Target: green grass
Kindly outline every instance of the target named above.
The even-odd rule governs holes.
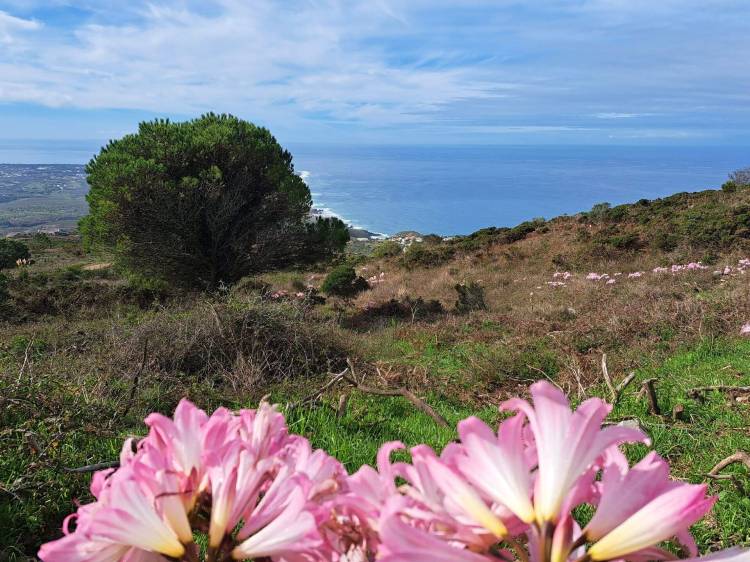
[[[477,415],[490,423],[499,417],[495,408],[488,408],[478,411],[470,407],[451,403],[444,399],[438,402],[434,398],[426,400],[452,425],[450,429],[440,427],[430,418],[417,410],[405,399],[398,397],[379,397],[364,395],[356,391],[350,396],[345,415],[338,419],[333,403],[312,408],[297,409],[286,413],[290,431],[307,436],[315,447],[324,449],[344,463],[351,473],[364,464],[374,465],[377,451],[383,442],[397,440],[402,442],[408,448],[423,442],[439,451],[448,443],[456,439],[455,424],[460,420],[471,415]]]
[[[6,560],[22,560],[42,542],[54,537],[64,516],[75,509],[75,501],[91,501],[87,489],[90,476],[63,473],[62,466],[79,466],[117,458],[122,441],[128,436],[143,434],[146,428],[139,420],[146,407],[168,412],[172,399],[164,400],[158,388],[144,388],[141,406],[122,420],[115,415],[122,408],[111,398],[104,398],[80,410],[65,409],[65,403],[75,404],[74,395],[96,383],[93,375],[87,381],[49,381],[34,390],[63,407],[57,416],[26,419],[6,411],[0,433],[3,453],[0,457],[0,551]],[[660,365],[642,369],[611,416],[614,421],[637,417],[652,439],[654,448],[671,462],[675,478],[705,483],[705,474],[718,461],[737,450],[750,450],[750,405],[730,400],[724,393],[708,393],[704,402],[689,399],[685,393],[692,387],[719,384],[750,385],[750,341],[715,340],[678,353]],[[439,451],[457,436],[454,429],[441,428],[402,398],[377,397],[351,391],[346,411],[340,418],[336,416],[337,393],[313,408],[296,408],[286,412],[290,431],[309,437],[315,447],[322,447],[342,461],[350,472],[356,471],[363,463],[373,464],[381,443],[399,439],[408,447],[424,442]],[[730,481],[710,482],[710,492],[720,497],[711,515],[694,528],[702,552],[721,546],[750,543],[750,498],[739,493]],[[478,415],[493,425],[499,417],[495,406],[480,409],[436,393],[426,398],[452,425],[468,415]],[[684,405],[685,422],[648,414],[646,400],[635,398],[642,379],[658,377],[657,390],[661,409],[668,414],[676,403]],[[221,402],[234,408],[248,405],[190,388],[184,390],[210,408]],[[445,354],[428,351],[422,356],[435,368],[447,360]],[[287,390],[276,390],[271,399],[283,403],[293,398]],[[740,466],[730,470],[750,489],[750,479]],[[639,446],[627,449],[632,461],[642,457],[647,448]]]
[[[750,341],[712,340],[676,354],[661,365],[641,370],[622,400],[610,417],[617,420],[637,417],[653,441],[653,448],[670,462],[675,477],[696,483],[710,482],[710,493],[718,495],[719,500],[711,514],[695,528],[696,537],[703,550],[721,545],[750,544],[750,498],[746,493],[742,495],[730,481],[712,482],[705,476],[718,461],[739,450],[750,451],[750,403],[733,401],[727,393],[709,392],[702,401],[689,398],[687,392],[694,387],[719,385],[750,386]],[[649,414],[646,400],[637,398],[636,392],[643,380],[657,377],[656,389],[660,408],[664,415],[660,417]],[[735,473],[746,489],[750,489],[750,477],[744,469],[736,466],[724,472]],[[674,406],[683,405],[685,421],[672,420],[670,415]],[[645,453],[645,447],[633,447],[630,452],[634,461]]]

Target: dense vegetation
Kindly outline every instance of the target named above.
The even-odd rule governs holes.
[[[349,237],[345,225],[338,219],[307,220],[312,201],[308,187],[294,171],[291,154],[280,146],[268,130],[228,115],[209,114],[193,121],[177,123],[164,120],[142,123],[137,133],[109,143],[87,166],[90,212],[79,224],[87,249],[112,251],[126,269],[141,276],[165,280],[174,286],[214,289],[221,284],[231,284],[251,273],[329,258],[342,250]]]
[[[745,208],[750,202],[750,189],[738,187],[613,207],[603,205],[574,217],[530,221],[512,229],[486,229],[471,236],[445,241],[428,237],[405,250],[393,241],[381,243],[370,257],[349,256],[331,265],[305,265],[247,275],[233,285],[202,295],[146,282],[109,257],[84,253],[78,235],[24,238],[35,263],[8,271],[0,330],[0,559],[27,560],[42,541],[58,535],[61,522],[77,500],[87,501],[89,476],[65,469],[116,459],[124,436],[144,434],[142,419],[150,411],[170,412],[183,395],[205,408],[250,406],[267,393],[284,408],[292,428],[345,461],[350,470],[374,459],[376,445],[390,439],[441,446],[455,437],[453,430],[441,427],[403,398],[370,395],[341,382],[318,392],[334,374],[348,366],[372,387],[387,389],[406,387],[424,398],[451,424],[472,413],[496,421],[498,403],[540,377],[555,382],[576,401],[595,394],[611,398],[602,377],[602,355],[616,384],[635,372],[613,413],[614,420],[642,425],[681,478],[707,483],[720,498],[713,515],[696,529],[702,551],[722,545],[750,543],[748,477],[740,466],[729,469],[734,480],[708,480],[706,474],[718,460],[738,450],[750,450],[750,392],[696,391],[696,386],[750,386],[750,343],[739,335],[741,325],[750,320],[750,288],[738,260],[750,257]],[[659,411],[655,413],[639,390],[644,380],[654,379]],[[702,260],[712,267],[658,271],[653,268]],[[609,274],[596,280],[586,278],[593,271]],[[636,459],[643,451],[635,446],[628,453]]]

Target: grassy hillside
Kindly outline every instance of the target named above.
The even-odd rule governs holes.
[[[123,437],[144,434],[143,417],[150,411],[170,412],[183,395],[205,408],[253,406],[266,393],[286,407],[291,427],[342,459],[351,470],[373,460],[378,443],[391,439],[441,446],[455,437],[453,430],[441,427],[403,398],[370,395],[341,382],[299,407],[298,403],[351,363],[367,386],[383,389],[406,387],[420,395],[453,425],[473,412],[494,421],[497,403],[542,377],[555,382],[576,401],[592,395],[610,396],[602,376],[602,354],[615,384],[635,372],[613,414],[613,420],[641,424],[680,477],[699,482],[717,461],[738,450],[750,450],[748,392],[692,392],[696,386],[750,386],[750,342],[739,336],[740,327],[750,319],[750,277],[742,260],[750,256],[750,189],[700,192],[612,208],[603,205],[576,216],[533,221],[511,229],[489,229],[451,241],[429,236],[405,249],[392,240],[348,259],[373,287],[350,302],[315,299],[307,286],[320,287],[327,270],[288,271],[247,278],[231,289],[211,295],[178,294],[162,286],[127,280],[105,256],[85,256],[76,236],[27,238],[36,263],[10,272],[9,297],[1,306],[0,358],[0,559],[26,560],[41,542],[57,535],[61,521],[77,501],[88,501],[88,477],[65,469],[116,459]],[[750,480],[741,468],[731,468],[736,480],[709,481],[720,498],[713,515],[696,529],[702,548],[749,542]],[[638,393],[644,380],[655,378],[659,416]]]

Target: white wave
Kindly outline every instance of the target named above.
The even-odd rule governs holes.
[[[302,170],[298,172],[298,176],[304,181],[306,181],[310,178],[311,174],[311,172],[306,170]]]

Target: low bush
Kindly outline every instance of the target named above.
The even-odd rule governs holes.
[[[338,332],[325,324],[306,322],[295,307],[289,304],[264,302],[253,298],[244,300],[232,300],[216,303],[207,301],[188,310],[172,309],[159,312],[137,327],[126,346],[123,358],[124,364],[137,364],[144,345],[148,347],[152,368],[172,376],[181,373],[185,376],[211,380],[215,385],[245,391],[257,390],[259,385],[290,379],[312,377],[344,366],[350,351]]]
[[[379,259],[399,256],[403,252],[403,248],[398,242],[391,240],[387,240],[377,244],[373,249],[372,256]]]
[[[486,310],[487,306],[485,301],[484,288],[479,284],[475,282],[471,282],[467,284],[456,284],[454,288],[458,294],[458,297],[455,306],[455,312],[462,314],[477,310]]]
[[[364,291],[369,289],[369,285],[365,279],[357,275],[353,268],[347,265],[340,265],[332,270],[325,279],[321,287],[322,292],[329,295],[349,299]]]
[[[422,243],[414,243],[406,249],[401,258],[401,263],[405,268],[430,267],[437,267],[451,260],[455,254],[455,250],[452,246],[441,244],[433,245]]]
[[[434,320],[446,313],[445,309],[440,301],[434,299],[426,300],[420,297],[414,299],[408,296],[399,299],[392,299],[385,301],[371,304],[350,318],[348,324],[352,327],[369,327],[374,323],[384,320],[402,320],[417,321]]]
[[[21,242],[6,238],[0,238],[0,270],[12,268],[16,266],[17,260],[30,258],[30,253],[28,247]]]

